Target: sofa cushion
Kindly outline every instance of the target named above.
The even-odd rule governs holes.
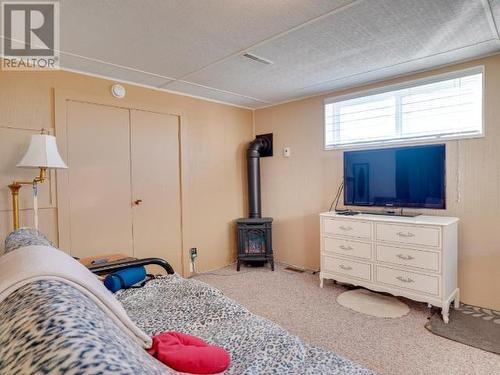
[[[17,230],[12,232],[6,237],[5,242],[5,253],[15,250],[19,248],[32,245],[49,246],[54,246],[50,240],[42,233],[36,229],[32,228],[21,228]]]

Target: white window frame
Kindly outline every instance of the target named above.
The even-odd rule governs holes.
[[[364,90],[349,94],[325,98],[323,104],[323,144],[324,150],[355,149],[373,148],[402,145],[441,143],[449,140],[470,139],[481,138],[485,137],[485,72],[484,65],[445,73],[385,86],[372,89]],[[418,137],[371,141],[339,145],[326,145],[326,125],[325,106],[336,102],[360,98],[361,97],[375,95],[414,87],[462,77],[482,73],[482,117],[480,133],[476,134],[472,134],[430,135]]]

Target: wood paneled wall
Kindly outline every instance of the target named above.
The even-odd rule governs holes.
[[[447,142],[447,210],[421,210],[426,213],[459,217],[459,284],[462,300],[467,303],[500,310],[500,54],[491,57],[384,82],[293,102],[255,111],[255,128],[256,134],[274,132],[275,157],[262,159],[262,186],[263,214],[275,218],[273,235],[274,249],[277,259],[286,263],[311,269],[319,268],[320,246],[318,213],[328,210],[342,177],[342,151],[323,151],[323,101],[325,97],[331,97],[460,69],[481,65],[485,66],[485,124],[486,134],[485,138]],[[283,158],[281,149],[286,146],[291,147],[291,158]]]
[[[163,112],[179,114],[182,122],[181,137],[182,196],[183,200],[183,240],[184,274],[188,274],[189,249],[196,246],[199,250],[197,265],[199,271],[211,270],[231,263],[235,257],[235,239],[234,220],[244,215],[246,210],[245,165],[245,147],[253,137],[252,111],[235,107],[131,85],[124,85],[127,89],[127,97],[121,100],[112,98],[109,90],[113,81],[63,71],[49,72],[12,72],[0,71],[0,239],[1,243],[12,227],[9,190],[7,186],[13,179],[31,179],[37,172],[33,170],[20,169],[15,167],[26,149],[31,135],[44,128],[54,132],[56,120],[55,91],[68,91],[90,97],[97,102],[139,109],[161,108]],[[57,243],[58,236],[55,173],[51,172],[50,181],[40,186],[40,229]],[[21,201],[21,225],[32,225],[31,197],[29,187],[23,187]],[[65,139],[57,139],[61,147],[65,147]]]

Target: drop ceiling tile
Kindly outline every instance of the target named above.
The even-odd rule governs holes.
[[[276,102],[282,102],[315,95],[332,91],[331,96],[335,95],[334,91],[366,84],[386,79],[407,75],[409,71],[414,72],[423,71],[446,65],[451,61],[463,61],[472,59],[476,57],[478,53],[481,55],[487,55],[497,52],[499,48],[499,42],[492,40],[477,46],[467,48],[429,57],[407,64],[396,65],[379,70],[360,74],[318,84],[303,88],[291,94],[286,94],[280,97],[276,97]]]
[[[67,52],[162,75],[177,78],[224,57],[353,1],[354,0],[316,0],[312,1],[290,0],[240,0],[236,1],[218,0],[105,0],[63,0],[61,4],[61,49]]]
[[[204,87],[187,83],[187,82],[176,81],[166,86],[165,89],[180,93],[181,93],[198,97],[210,99],[248,108],[255,108],[265,106],[271,104],[268,102],[262,101],[233,94],[219,91]]]
[[[496,24],[492,26],[499,27],[500,27],[500,0],[489,0],[490,6],[494,20],[495,23]]]
[[[437,55],[441,64],[457,61],[461,58],[454,51],[467,47],[467,58],[484,54],[483,44],[497,37],[488,20],[488,9],[481,0],[398,0],[371,0],[361,2],[274,40],[249,50],[253,54],[274,62],[274,65],[264,65],[238,56],[184,78],[189,81],[270,101],[279,101],[294,97],[306,88],[319,87],[322,83],[336,80],[346,86],[355,85],[363,74],[375,80],[386,78],[387,67],[401,66],[400,73],[407,73],[420,69],[422,59]],[[499,50],[498,45],[493,45],[493,51]]]
[[[93,74],[106,77],[112,79],[150,86],[157,87],[169,81],[167,77],[162,77],[144,72],[140,72],[133,70],[116,66],[69,55],[61,54],[60,64],[62,68]]]

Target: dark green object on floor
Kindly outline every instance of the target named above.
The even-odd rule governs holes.
[[[493,353],[500,354],[500,312],[473,306],[462,304],[460,309],[450,309],[450,323],[444,324],[440,314],[434,314],[425,326],[429,331],[437,335],[474,347]]]

